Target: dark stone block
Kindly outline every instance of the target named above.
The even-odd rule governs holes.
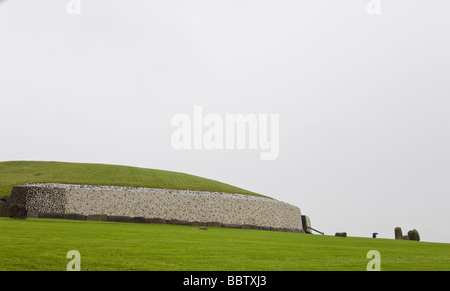
[[[395,235],[395,239],[401,240],[402,239],[403,239],[402,229],[400,227],[396,227],[394,230]]]
[[[56,219],[64,219],[64,214],[60,213],[39,213],[39,218]]]
[[[182,221],[182,224],[180,225],[192,226],[193,225],[192,222],[186,221]]]
[[[169,224],[175,225],[179,225],[181,221],[176,219],[169,219],[171,220],[167,220],[166,223]]]
[[[245,224],[246,225],[242,225],[241,228],[244,229],[259,229],[259,228],[258,226]]]
[[[259,226],[259,228],[257,229],[263,230],[267,230],[268,231],[272,230],[272,228],[267,226]]]
[[[223,227],[223,224],[218,222],[207,222],[205,226],[212,227]]]
[[[411,240],[416,241],[420,241],[420,237],[418,231],[415,229],[408,231],[408,239]]]
[[[70,213],[71,214],[64,214],[64,219],[75,220],[87,220],[87,216],[86,215]]]
[[[279,231],[284,232],[291,232],[291,229],[287,228],[279,228]]]
[[[223,227],[228,228],[240,228],[242,227],[238,224],[223,224]]]
[[[309,217],[305,215],[303,215],[301,216],[302,222],[303,231],[304,233],[308,233],[310,234],[312,233],[311,228],[311,222]]]
[[[11,194],[8,200],[8,203],[12,204],[10,205],[17,204],[22,205],[26,205],[26,199],[28,194],[28,190],[26,187],[20,186],[14,186],[12,189]]]
[[[149,219],[144,217],[133,217],[131,220],[132,223],[150,223]]]
[[[181,225],[186,225],[191,226],[193,225],[192,222],[185,221],[181,220],[173,219],[172,220],[168,220],[167,222],[168,224]]]
[[[149,223],[158,224],[167,224],[167,220],[159,218],[149,218]]]
[[[104,214],[95,214],[93,215],[88,215],[87,218],[88,221],[108,221],[108,216]]]
[[[347,233],[345,232],[338,232],[334,235],[336,236],[341,237],[347,237]]]
[[[8,204],[6,203],[0,202],[0,217],[9,217],[8,210]]]
[[[25,206],[17,204],[11,204],[13,205],[9,205],[8,209],[9,217],[15,219],[26,219],[27,217],[27,210],[25,207]]]
[[[132,218],[127,216],[108,216],[108,221],[111,222],[117,222],[128,223],[132,222]]]

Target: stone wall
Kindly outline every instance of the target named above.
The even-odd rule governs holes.
[[[0,217],[6,217],[10,216],[8,214],[8,207],[7,203],[1,202],[0,203]]]
[[[110,216],[156,218],[167,220],[175,220],[191,222],[198,222],[203,224],[214,223],[226,225],[255,226],[279,229],[286,229],[299,232],[303,232],[301,212],[298,207],[276,200],[262,197],[230,193],[163,189],[131,187],[54,184],[29,184],[14,187],[10,197],[9,204],[20,204],[25,206],[29,213],[46,213],[90,215],[104,214]]]

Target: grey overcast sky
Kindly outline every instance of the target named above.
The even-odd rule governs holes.
[[[260,193],[297,206],[311,218],[312,226],[329,234],[344,230],[349,236],[370,236],[375,231],[383,238],[394,238],[394,227],[401,226],[404,232],[416,228],[424,241],[450,242],[450,152],[450,2],[445,0],[381,0],[381,14],[369,14],[366,7],[370,0],[312,1],[223,0],[219,1],[80,0],[81,14],[69,14],[66,7],[70,0],[2,0],[0,7],[0,160],[43,160],[119,164],[184,172],[214,179]],[[201,105],[205,114],[272,113],[280,115],[280,150],[278,160],[260,161],[259,150],[173,150],[171,118],[178,113],[193,115],[194,105]]]

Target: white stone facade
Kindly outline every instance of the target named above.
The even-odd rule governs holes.
[[[113,216],[120,216],[171,219],[193,222],[217,222],[223,224],[249,225],[302,230],[302,221],[300,208],[292,205],[272,199],[249,195],[199,191],[132,187],[107,186],[74,185],[62,184],[29,184],[22,186],[14,187],[11,196],[11,203],[26,204],[27,212],[40,213],[61,213],[66,214],[73,213],[85,215],[102,214]]]

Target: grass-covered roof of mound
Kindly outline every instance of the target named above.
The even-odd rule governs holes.
[[[183,173],[126,166],[98,164],[55,162],[31,161],[9,161],[7,162],[0,162],[0,196],[8,196],[11,192],[12,187],[29,183],[58,183],[71,184],[104,185],[157,188],[219,192],[234,193],[267,197],[262,195],[230,185],[213,180]]]

